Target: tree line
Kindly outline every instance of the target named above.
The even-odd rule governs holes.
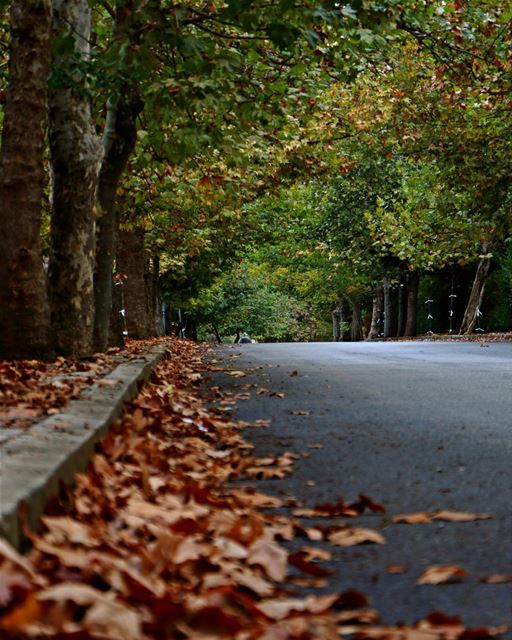
[[[161,330],[160,296],[215,334],[228,333],[259,317],[276,339],[306,339],[321,335],[332,312],[335,337],[344,335],[349,308],[352,339],[363,337],[364,312],[373,302],[374,318],[387,319],[381,326],[367,321],[366,335],[416,332],[414,307],[421,274],[477,265],[461,331],[473,331],[492,262],[506,268],[510,233],[510,49],[512,10],[508,1],[497,7],[485,0],[442,2],[251,2],[171,3],[154,0],[107,2],[33,0],[0,4],[0,124],[0,214],[5,237],[0,258],[0,356],[7,358],[83,357],[119,341],[123,332],[142,338]],[[408,295],[391,296],[392,286],[401,287]],[[230,319],[232,306],[246,315]]]

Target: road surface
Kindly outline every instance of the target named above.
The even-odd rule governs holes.
[[[295,473],[286,479],[257,481],[258,489],[296,498],[308,506],[335,501],[341,496],[352,501],[361,491],[386,506],[388,513],[364,516],[349,524],[376,528],[386,537],[386,546],[368,545],[347,548],[329,547],[334,553],[331,565],[335,572],[324,592],[356,588],[368,594],[385,622],[413,622],[436,610],[461,617],[470,625],[512,624],[512,584],[482,584],[480,578],[493,574],[512,574],[512,343],[492,343],[486,348],[477,343],[435,342],[382,342],[370,343],[251,344],[220,347],[215,356],[226,368],[247,371],[248,377],[239,379],[221,373],[213,375],[213,382],[241,393],[240,385],[253,384],[250,399],[238,402],[235,414],[240,420],[271,419],[271,427],[245,431],[259,456],[284,451],[311,452],[297,462]],[[411,525],[390,523],[394,514],[442,509],[492,513],[493,519],[461,524],[441,522]],[[417,585],[418,578],[430,564],[457,564],[470,574],[463,582],[437,586]],[[407,573],[390,576],[387,565],[406,565]],[[284,393],[284,397],[256,392],[257,386]],[[292,415],[292,411],[305,411],[311,415]],[[324,448],[309,448],[315,442]]]

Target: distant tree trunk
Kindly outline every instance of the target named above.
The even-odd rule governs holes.
[[[396,333],[397,337],[404,336],[407,313],[407,306],[406,302],[407,298],[406,294],[405,277],[401,272],[400,277],[398,291],[398,310],[397,329]]]
[[[164,328],[162,303],[160,292],[160,257],[155,255],[152,259],[152,285],[151,290],[153,310],[152,313],[153,319],[152,330],[151,332],[158,336],[162,336],[165,332]]]
[[[108,345],[114,347],[121,347],[125,345],[124,338],[125,327],[124,312],[124,305],[123,284],[119,281],[113,286],[111,318],[110,323]]]
[[[379,337],[383,310],[383,302],[384,298],[383,289],[383,285],[380,284],[375,287],[373,297],[372,318],[368,339],[375,339]]]
[[[334,342],[340,341],[342,336],[341,321],[341,315],[340,306],[341,306],[338,302],[334,308],[333,308],[331,313],[332,317],[332,338]]]
[[[121,230],[119,234],[119,242],[117,254],[117,273],[123,282],[124,304],[128,334],[129,338],[140,339],[150,336],[149,327],[148,300],[147,296],[146,263],[144,247],[144,233],[141,228],[127,231]]]
[[[47,83],[51,53],[51,0],[14,0],[11,4],[11,31],[9,61],[9,78],[4,115],[0,153],[0,222],[3,238],[0,256],[0,358],[50,358],[52,351],[50,341],[50,313],[40,244],[41,207],[45,177],[43,162],[47,119]]]
[[[417,316],[417,304],[418,298],[419,276],[417,272],[411,271],[408,276],[407,291],[407,303],[406,324],[404,334],[404,336],[411,337],[416,336]]]
[[[222,339],[219,332],[218,328],[216,324],[212,323],[211,325],[216,341],[220,344],[222,344]]]
[[[383,283],[383,317],[384,315],[383,330],[384,338],[388,338],[392,336],[392,309],[391,288],[391,284],[389,276],[385,276]]]
[[[49,270],[49,287],[52,327],[55,334],[56,351],[64,356],[79,357],[91,353],[94,318],[94,293],[93,282],[95,249],[96,197],[99,170],[103,151],[91,115],[90,103],[79,75],[72,76],[69,69],[76,61],[76,54],[85,62],[89,57],[89,43],[91,27],[91,11],[87,0],[53,0],[55,32],[59,35],[71,37],[75,40],[75,51],[57,57],[53,63],[62,70],[60,86],[49,92],[49,133],[52,173],[52,198],[53,202]]]
[[[466,308],[460,330],[460,334],[469,334],[473,332],[478,317],[477,313],[482,303],[485,286],[490,270],[491,262],[491,258],[486,256],[488,249],[488,245],[483,245],[482,250],[482,256],[478,264],[470,296]]]
[[[350,337],[351,341],[361,341],[363,338],[362,308],[360,300],[356,299],[352,301],[352,319],[350,331]]]
[[[96,350],[103,351],[107,348],[112,304],[112,285],[113,267],[115,256],[118,221],[115,204],[117,190],[121,176],[135,147],[137,129],[136,120],[143,107],[143,103],[135,87],[124,87],[116,104],[109,104],[104,137],[104,157],[99,177],[98,200],[100,209],[97,225],[96,267],[94,280],[95,292],[95,311],[94,342]]]

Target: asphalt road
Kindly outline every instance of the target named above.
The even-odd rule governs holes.
[[[239,401],[234,415],[242,420],[271,419],[270,428],[246,430],[245,436],[255,444],[257,454],[264,455],[285,451],[310,452],[310,457],[300,457],[293,475],[285,479],[256,481],[258,489],[295,498],[312,507],[320,502],[355,499],[360,491],[385,505],[388,513],[365,516],[350,521],[350,525],[375,527],[386,537],[386,545],[368,545],[346,548],[335,547],[331,567],[336,571],[323,592],[356,588],[368,594],[385,622],[413,622],[436,610],[461,617],[470,625],[512,624],[512,584],[482,584],[480,578],[493,574],[512,574],[512,343],[492,343],[485,349],[478,343],[381,342],[357,343],[259,344],[220,347],[216,356],[228,369],[245,370],[249,376],[238,379],[219,372],[212,381],[236,392],[250,392],[250,399]],[[391,524],[390,519],[394,514],[444,509],[491,513],[494,519],[469,523]],[[435,586],[417,584],[418,577],[432,564],[458,564],[470,575],[460,583]],[[390,565],[407,565],[407,573],[391,576],[385,569]],[[255,392],[258,386],[285,393],[283,398]],[[311,415],[293,415],[291,411],[309,411]],[[311,443],[322,443],[323,449],[308,448]],[[239,388],[252,382],[256,387]]]

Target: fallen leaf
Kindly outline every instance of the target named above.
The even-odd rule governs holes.
[[[107,387],[111,388],[119,386],[121,382],[121,381],[116,379],[104,378],[105,379],[101,379],[96,382],[97,386],[103,387]]]
[[[363,528],[344,528],[329,534],[328,538],[331,543],[340,546],[346,547],[366,543],[385,544],[385,539],[381,534],[374,530]]]
[[[398,575],[406,573],[409,570],[407,566],[403,565],[395,565],[391,564],[393,565],[388,565],[386,568],[386,572],[392,575]]]
[[[462,567],[455,565],[432,565],[425,570],[418,580],[418,584],[423,585],[429,584],[434,585],[457,581],[467,576],[468,574]]]
[[[30,593],[20,606],[18,606],[0,618],[0,629],[3,629],[7,631],[13,631],[20,630],[28,624],[37,620],[41,614],[41,607],[34,593]]]
[[[298,370],[294,370],[290,372],[289,376],[292,377],[297,377],[299,374]]]
[[[310,416],[311,414],[311,412],[307,410],[294,410],[289,412],[291,415],[300,416]]]
[[[238,378],[246,377],[247,375],[245,372],[237,370],[233,370],[227,372],[230,376]]]
[[[417,524],[422,523],[428,523],[432,522],[432,514],[421,512],[415,513],[394,515],[391,522],[396,523]]]
[[[281,600],[275,599],[261,602],[256,607],[269,618],[276,620],[280,620],[287,617],[292,612],[306,612],[314,614],[318,614],[327,610],[337,599],[339,595],[336,594],[332,595],[327,595],[319,596],[309,595],[302,599],[287,599]]]
[[[432,520],[439,520],[453,522],[470,522],[479,520],[483,520],[492,519],[492,515],[488,513],[476,513],[444,510],[435,512],[432,516]]]
[[[260,539],[253,544],[250,548],[248,558],[248,562],[252,565],[257,564],[261,566],[272,580],[278,581],[283,581],[287,574],[288,555],[286,551],[276,543]]]
[[[482,583],[491,584],[501,584],[508,583],[512,582],[512,574],[493,574],[495,575],[490,575],[482,578],[481,581]]]

